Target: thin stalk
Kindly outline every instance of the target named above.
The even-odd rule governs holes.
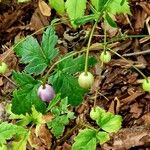
[[[97,24],[97,22],[95,22],[95,24],[93,26],[90,34],[88,43],[86,52],[85,65],[84,72],[85,70],[85,75],[87,75],[88,69],[88,59],[89,53],[91,42],[95,28]]]
[[[106,28],[106,18],[105,20],[106,16],[105,18],[106,14],[105,12],[104,14],[104,54],[106,54],[106,47],[107,41]]]
[[[95,110],[97,98],[98,90],[97,88],[94,99],[94,105],[93,106]]]
[[[135,66],[131,63],[125,58],[116,52],[112,50],[109,48],[108,47],[109,50],[124,60],[129,64],[138,72],[142,75],[144,79],[147,79],[145,80],[149,83],[148,79],[142,71],[141,71]]]

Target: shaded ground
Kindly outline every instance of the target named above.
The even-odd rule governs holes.
[[[124,119],[123,124],[123,129],[119,131],[120,132],[112,136],[112,140],[97,149],[117,149],[121,150],[126,149],[150,149],[150,93],[142,91],[140,83],[141,83],[142,76],[133,69],[130,68],[132,63],[138,68],[147,76],[150,76],[150,38],[139,36],[142,35],[150,35],[150,29],[149,21],[150,17],[150,4],[148,1],[132,0],[130,3],[131,9],[133,16],[120,15],[116,17],[117,19],[118,27],[117,29],[107,28],[108,36],[112,49],[128,59],[130,64],[124,60],[116,56],[113,56],[112,60],[109,64],[102,68],[99,64],[92,70],[97,77],[90,94],[85,97],[85,102],[76,109],[76,113],[84,120],[89,120],[89,113],[90,109],[93,105],[93,97],[96,93],[97,105],[103,107],[111,112],[122,115]],[[11,79],[11,74],[12,70],[22,70],[23,66],[19,65],[19,60],[11,50],[13,43],[19,39],[38,30],[43,27],[47,26],[49,22],[57,15],[52,9],[50,17],[43,16],[36,1],[24,4],[17,4],[10,0],[0,3],[0,61],[4,61],[8,64],[10,69],[4,76],[0,76],[0,116],[2,120],[7,120],[4,111],[4,107],[6,103],[11,101],[11,96],[12,92],[15,88],[15,85]],[[80,45],[86,46],[86,41],[84,44],[85,31],[89,31],[92,24],[88,24],[82,27],[77,31],[70,28],[69,24],[60,24],[56,27],[56,31],[59,37],[60,41],[58,45],[62,54],[66,53],[71,50],[80,49]],[[92,43],[93,49],[92,53],[98,58],[100,47],[95,45],[103,40],[102,24],[100,22],[95,32]],[[68,138],[65,144],[63,141],[56,149],[70,150],[70,143]],[[121,39],[112,38],[116,41],[111,41],[112,37],[117,37],[120,33],[128,35],[137,35],[140,37],[132,37]],[[41,41],[41,32],[37,32],[36,37]],[[43,146],[40,149],[46,149],[47,144],[41,142]],[[73,127],[72,123],[68,128],[68,129]],[[72,139],[74,135],[70,135],[70,139]],[[78,32],[78,36],[75,35],[76,32]]]

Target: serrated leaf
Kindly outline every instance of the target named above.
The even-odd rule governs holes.
[[[56,95],[51,101],[48,106],[46,111],[48,111],[52,109],[59,101],[61,98],[61,94],[60,93]]]
[[[27,143],[30,133],[30,132],[25,133],[27,134],[22,135],[20,140],[18,141],[16,141],[12,142],[11,148],[13,149],[11,150],[26,150],[26,147]]]
[[[28,79],[29,77],[30,76],[24,73],[17,73],[17,71],[13,77],[18,83],[19,84],[18,80],[19,81],[24,79],[27,82],[20,82],[20,84],[19,89],[14,91],[13,93],[12,106],[12,112],[16,114],[22,114],[31,113],[32,104],[33,105],[34,105],[37,111],[44,113],[46,109],[46,106],[44,102],[40,100],[40,99],[37,94],[37,90],[40,85],[39,86],[39,82],[33,79],[31,80],[32,77],[31,76],[29,81]]]
[[[107,12],[105,18],[109,25],[112,27],[116,28],[117,26],[116,22],[110,17],[108,13]]]
[[[128,0],[125,0],[123,4],[122,1],[123,0],[112,0],[114,1],[110,1],[110,2],[107,8],[106,7],[107,12],[111,13],[109,14],[115,14],[113,15],[118,14],[125,13],[131,15],[130,6],[129,8]]]
[[[65,97],[65,98],[61,100],[60,104],[60,108],[59,106],[61,113],[63,113],[67,112],[68,102],[68,97]]]
[[[14,135],[19,134],[24,134],[28,131],[27,130],[20,126],[14,125],[10,123],[4,122],[0,124],[0,145],[5,144],[6,144],[6,140],[11,139]]]
[[[96,131],[95,131],[91,129],[83,129],[85,130],[80,130],[79,134],[74,138],[75,143],[74,144],[73,143],[72,150],[96,150]]]
[[[42,73],[46,68],[52,60],[53,59],[55,58],[58,53],[58,50],[55,48],[54,48],[57,41],[57,37],[55,34],[55,32],[52,26],[49,26],[45,32],[44,32],[42,40],[42,48],[37,41],[34,37],[30,36],[25,39],[26,40],[20,43],[15,47],[15,51],[18,56],[21,57],[21,62],[25,64],[27,64],[26,68],[25,66],[25,71],[29,73],[29,74],[33,74],[38,75]]]
[[[48,60],[49,61],[48,63],[55,58],[58,54],[58,49],[56,48],[55,47],[57,43],[58,37],[56,36],[54,28],[51,26],[43,33],[42,41],[41,46],[41,47],[44,53],[44,54]]]
[[[40,83],[31,76],[29,74],[12,71],[14,72],[12,74],[13,78],[17,84],[18,86],[23,87],[28,84],[35,84]]]
[[[112,113],[108,112],[106,113],[102,113],[100,118],[98,118],[100,119],[96,121],[99,126],[105,131],[110,132],[108,133],[117,132],[121,127],[122,121],[122,117],[118,115],[113,115]]]
[[[67,59],[59,63],[57,67],[58,67],[58,69],[64,73],[71,74],[75,74],[73,73],[79,72],[84,70],[85,57],[86,56],[82,55],[77,57],[76,58],[70,57]],[[94,57],[89,57],[88,63],[89,61],[89,67],[95,65],[97,61],[96,60]],[[67,55],[63,57],[63,59],[69,55],[71,54],[67,54]]]
[[[49,0],[49,2],[50,6],[56,10],[58,14],[63,15],[65,12],[65,5],[64,0]]]
[[[75,78],[71,75],[65,73],[61,73],[59,76],[59,74],[55,74],[55,77],[53,77],[57,80],[53,80],[53,82],[54,88],[56,92],[60,92],[61,93],[61,97],[63,98],[68,97],[68,103],[74,106],[76,106],[80,104],[83,100],[83,96],[87,90],[84,89],[80,87],[78,83],[77,78]],[[59,87],[56,85],[60,85]]]
[[[86,8],[86,0],[67,0],[65,4],[66,9],[69,17],[74,28],[76,28],[76,25],[74,24],[74,20],[83,16]]]
[[[128,0],[123,0],[125,1],[121,0],[91,0],[92,5],[93,5],[98,12],[105,11],[111,14],[112,14],[116,15],[114,14],[126,13],[131,15],[130,9],[129,7]]]
[[[110,140],[109,134],[106,132],[105,132],[102,131],[98,132],[96,136],[99,141],[100,144],[104,144],[106,142]]]
[[[61,93],[61,98],[63,98],[68,97],[68,101],[70,105],[76,106],[80,104],[83,100],[83,96],[87,91],[79,86],[77,78],[76,78],[70,74],[73,74],[77,72],[83,71],[84,69],[85,56],[83,55],[80,56],[76,58],[70,57],[67,59],[58,64],[57,69],[55,74],[49,78],[49,82],[53,84],[54,90],[55,88],[56,93]],[[89,66],[93,66],[96,62],[95,58],[94,57],[90,57],[89,60]],[[64,57],[62,58],[64,58],[68,56],[68,55]]]
[[[103,9],[105,5],[109,0],[91,0],[92,5],[93,5],[98,12],[99,12]]]
[[[67,115],[60,115],[62,116],[58,116],[54,118],[51,122],[47,123],[49,129],[51,129],[51,131],[57,139],[58,138],[61,136],[62,136],[63,132],[64,132],[65,126],[66,125],[69,123],[69,119],[68,119]]]

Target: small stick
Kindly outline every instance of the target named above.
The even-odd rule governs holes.
[[[150,49],[146,50],[139,52],[137,52],[125,54],[121,55],[125,57],[129,56],[142,55],[149,53],[150,53]]]

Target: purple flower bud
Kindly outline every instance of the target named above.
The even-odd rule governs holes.
[[[50,100],[52,100],[54,98],[55,94],[53,87],[47,84],[46,83],[44,88],[42,84],[38,89],[38,95],[41,99],[41,100],[46,102],[50,102]]]

